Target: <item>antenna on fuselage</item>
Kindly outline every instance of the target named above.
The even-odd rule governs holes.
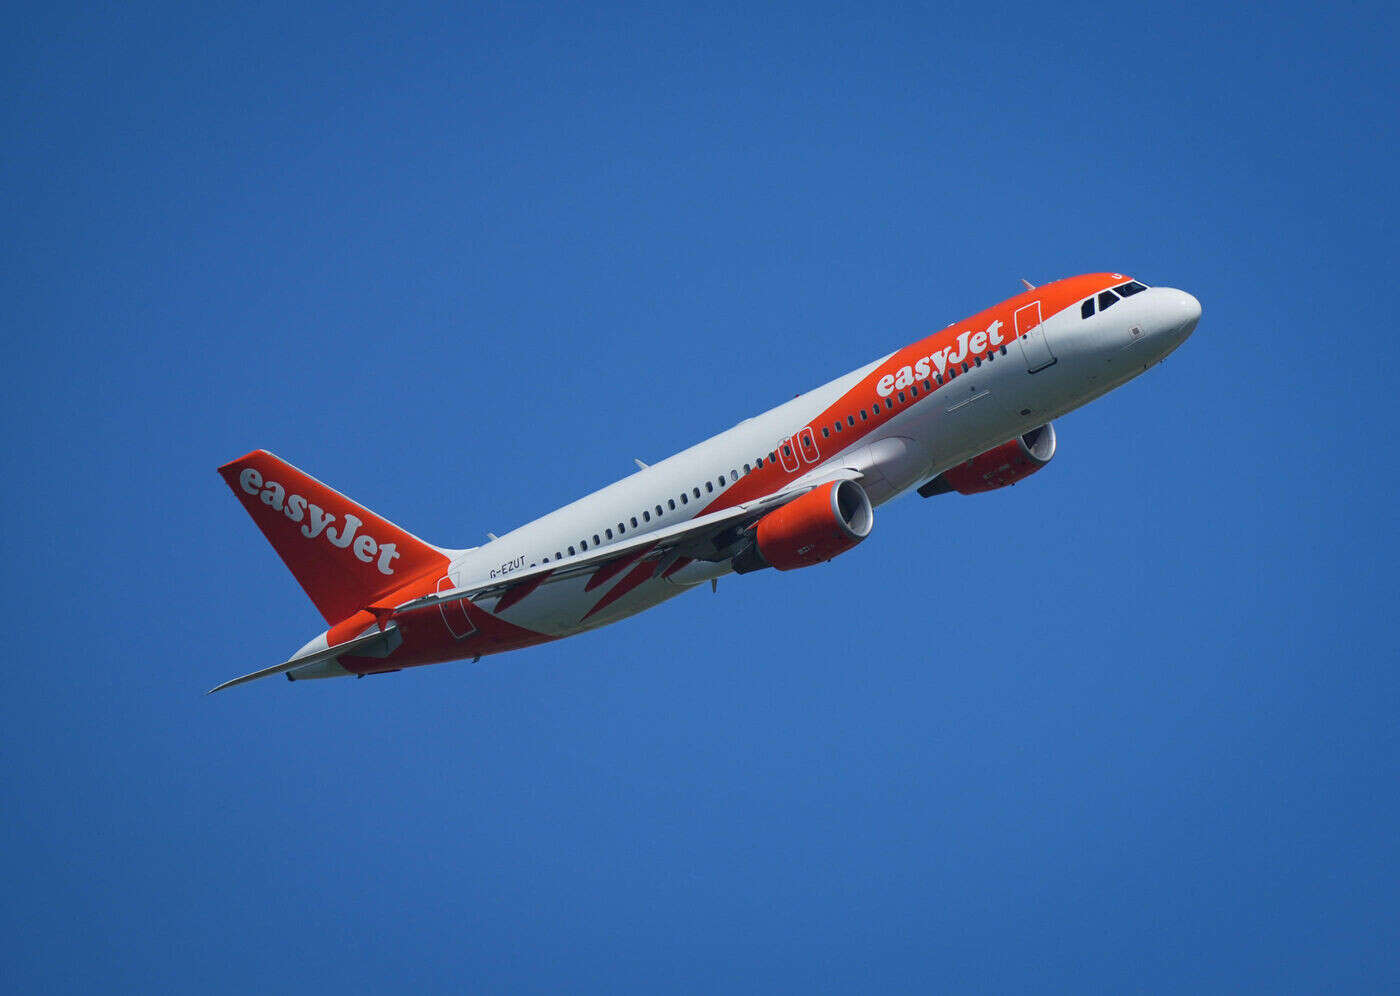
[[[1020,278],[1026,289],[1027,290],[1034,290],[1036,286],[1024,278]]]

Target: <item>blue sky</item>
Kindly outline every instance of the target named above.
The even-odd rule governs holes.
[[[299,7],[251,4],[221,13],[184,6],[50,7],[11,21],[1,45],[5,372],[8,651],[3,717],[0,964],[15,990],[426,991],[1377,991],[1398,986],[1400,691],[1394,647],[1395,344],[1386,292],[1395,264],[1395,9],[1377,4],[1234,9],[1230,5],[887,7]],[[1160,368],[1058,423],[1060,455],[1030,482],[989,496],[904,499],[880,508],[870,541],[819,569],[727,579],[615,627],[540,649],[358,682],[263,683],[204,699],[211,684],[284,659],[322,624],[213,471],[231,457],[265,446],[433,542],[475,545],[834,376],[1036,282],[1106,268],[1191,290],[1205,305],[1198,333]]]

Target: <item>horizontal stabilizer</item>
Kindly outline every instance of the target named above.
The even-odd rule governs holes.
[[[386,656],[402,642],[402,636],[398,631],[397,624],[390,622],[382,633],[377,628],[356,638],[329,648],[293,658],[283,663],[230,680],[209,690],[208,694],[265,677],[290,671],[308,665],[322,662],[345,655],[353,654],[360,656],[381,657]]]

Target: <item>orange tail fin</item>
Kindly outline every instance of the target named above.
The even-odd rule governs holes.
[[[329,624],[337,623],[416,577],[435,569],[445,572],[449,560],[444,552],[422,541],[266,451],[260,449],[218,468],[221,475]]]

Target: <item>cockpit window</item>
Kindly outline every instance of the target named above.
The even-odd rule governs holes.
[[[1098,306],[1100,311],[1106,310],[1118,301],[1118,297],[1111,291],[1104,291],[1098,295]]]
[[[1091,297],[1082,303],[1081,310],[1081,318],[1086,319],[1095,313],[1095,299]]]
[[[1147,289],[1146,286],[1134,280],[1113,289],[1120,295],[1125,298],[1133,295]]]

